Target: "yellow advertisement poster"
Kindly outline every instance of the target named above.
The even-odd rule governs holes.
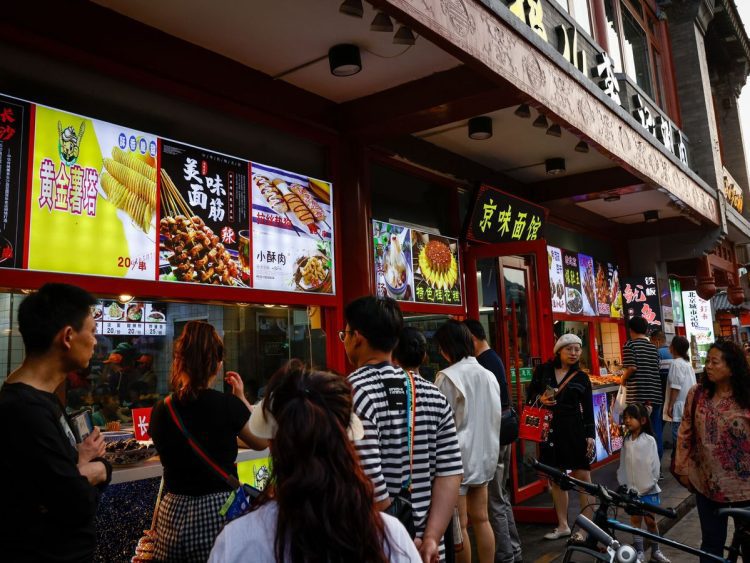
[[[262,491],[267,486],[270,476],[270,469],[271,461],[269,457],[264,458],[255,459],[237,463],[238,477],[240,482],[248,484]]]
[[[156,250],[156,167],[157,137],[116,125],[37,105],[35,117],[28,268],[35,270],[155,280]]]

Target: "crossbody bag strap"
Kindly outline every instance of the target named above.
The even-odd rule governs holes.
[[[407,436],[409,451],[409,476],[406,482],[402,484],[402,488],[411,491],[413,471],[413,457],[414,439],[416,416],[416,410],[415,406],[416,392],[413,374],[405,369],[407,376],[406,384],[407,390]]]
[[[179,414],[173,404],[173,395],[171,394],[165,398],[164,403],[166,405],[175,424],[185,437],[190,447],[203,462],[225,481],[232,490],[238,489],[241,485],[238,479],[225,471],[207,454],[196,440],[192,436],[184,424]]]
[[[568,383],[577,373],[577,371],[573,371],[567,375],[564,379],[560,386],[558,388],[555,394],[555,396],[559,396],[562,391]]]

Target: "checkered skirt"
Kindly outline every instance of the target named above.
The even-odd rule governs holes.
[[[159,504],[156,527],[157,536],[155,544],[154,559],[166,562],[202,563],[207,560],[216,538],[226,521],[225,517],[220,515],[219,511],[231,493],[229,491],[199,496],[189,496],[166,493]]]

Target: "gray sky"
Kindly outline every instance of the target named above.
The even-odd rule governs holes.
[[[742,90],[739,100],[739,107],[743,133],[743,138],[746,157],[750,156],[750,80],[748,80]],[[746,29],[750,33],[750,2],[747,0],[734,0]],[[742,186],[749,190],[750,186]]]

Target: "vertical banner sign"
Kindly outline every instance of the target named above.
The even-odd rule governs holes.
[[[0,96],[0,268],[23,268],[23,262],[26,196],[30,104]]]
[[[414,283],[411,238],[411,229],[406,227],[378,221],[373,221],[373,239],[375,263],[375,281],[376,293],[378,297],[390,297],[397,300],[414,301]]]
[[[655,276],[642,276],[640,277],[632,277],[624,279],[625,287],[623,288],[622,295],[624,301],[626,317],[628,320],[636,316],[641,316],[648,322],[650,328],[662,328],[661,310],[656,280]]]
[[[693,368],[700,369],[704,366],[706,357],[709,349],[714,340],[713,320],[710,302],[699,297],[695,291],[683,291],[682,296],[686,337],[690,343],[690,355]]]
[[[270,290],[333,294],[335,277],[333,256],[334,232],[332,185],[327,182],[252,162],[251,167],[252,242],[255,269],[253,275],[253,287]]]
[[[592,257],[580,253],[578,256],[582,295],[583,307],[584,314],[588,316],[598,316],[598,305],[596,297],[596,290],[594,270],[594,263]]]
[[[458,240],[444,237],[412,229],[411,251],[413,263],[416,302],[425,303],[451,305],[458,305],[462,303],[459,271],[458,264]]]
[[[566,313],[565,288],[565,282],[563,272],[563,261],[562,252],[558,247],[547,246],[548,258],[548,266],[552,307],[552,311],[558,313]]]
[[[669,286],[672,298],[673,320],[676,326],[684,326],[684,320],[682,299],[681,284],[677,279],[669,279]]]
[[[571,314],[578,315],[583,314],[583,298],[581,292],[581,283],[578,258],[578,253],[563,250],[563,272],[565,284],[565,299],[567,312]]]
[[[608,272],[607,263],[598,261],[595,261],[595,279],[596,297],[598,308],[598,316],[607,317],[611,315],[610,309],[611,305],[611,301],[608,278]]]
[[[247,161],[166,140],[161,142],[161,158],[160,185],[161,189],[160,266],[159,271],[161,280],[241,287],[248,287],[251,278],[248,204]]]
[[[612,263],[607,263],[607,279],[609,288],[610,306],[610,314],[611,318],[624,318],[623,309],[621,287],[620,289],[619,273],[617,265]]]
[[[547,211],[543,208],[505,193],[499,190],[483,185],[479,190],[476,198],[468,231],[468,238],[481,242],[489,243],[531,241],[543,238],[544,234],[544,226]]]
[[[36,270],[153,280],[156,274],[156,137],[116,125],[37,105],[35,109],[35,131],[33,151],[32,182],[28,268]]]

